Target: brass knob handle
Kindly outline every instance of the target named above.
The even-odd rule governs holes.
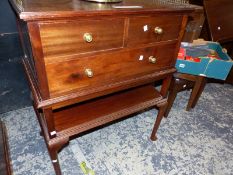
[[[161,34],[163,33],[163,29],[159,27],[155,27],[154,31],[155,33],[160,35]]]
[[[93,77],[94,74],[92,70],[90,69],[85,69],[85,74],[88,75],[86,76],[90,78]]]
[[[151,56],[149,58],[149,62],[153,64],[155,64],[157,59],[155,57]]]
[[[91,34],[89,33],[85,33],[83,36],[84,41],[88,42],[88,43],[92,42],[93,38]]]

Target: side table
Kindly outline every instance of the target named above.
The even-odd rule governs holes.
[[[193,89],[192,90],[186,109],[188,111],[192,108],[194,108],[197,103],[198,100],[204,89],[206,82],[206,77],[193,75],[180,73],[175,73],[172,80],[171,85],[169,89],[168,101],[168,105],[164,116],[167,117],[170,111],[178,92],[185,90]]]

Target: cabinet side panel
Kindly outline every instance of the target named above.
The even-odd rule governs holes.
[[[29,35],[32,51],[32,56],[34,61],[35,69],[37,73],[38,83],[38,87],[39,87],[42,99],[48,99],[49,97],[49,93],[47,79],[47,75],[46,75],[44,59],[41,42],[40,34],[38,24],[35,22],[30,22],[27,24]]]
[[[30,64],[31,70],[33,74],[35,80],[36,80],[38,86],[38,81],[35,65],[35,61],[34,63],[33,57],[31,45],[29,36],[26,22],[25,22],[21,20],[17,19],[18,30],[19,32],[20,40],[23,51],[24,60],[25,59],[27,59]]]

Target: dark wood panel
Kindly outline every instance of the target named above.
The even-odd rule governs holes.
[[[158,15],[160,16],[146,17],[138,17],[130,18],[129,21],[128,41],[128,46],[134,46],[140,44],[145,44],[162,41],[170,40],[174,40],[178,38],[181,27],[182,21],[182,17],[184,16],[178,16],[174,15],[172,16],[162,15]],[[159,34],[155,33],[155,28],[158,27],[163,30],[161,34]]]
[[[220,0],[222,1],[216,0],[204,0],[204,6],[210,32],[212,41],[218,41],[221,43],[222,43],[226,41],[233,41],[233,22],[231,22],[233,18],[233,1],[231,0]]]
[[[144,86],[135,89],[124,91],[120,93],[113,95],[108,96],[98,99],[89,101],[76,105],[71,106],[66,108],[63,108],[57,111],[54,111],[54,119],[55,123],[56,131],[58,131],[58,135],[62,133],[65,134],[72,135],[74,129],[75,133],[82,132],[89,129],[102,125],[121,117],[138,111],[143,109],[147,107],[154,106],[158,101],[162,99],[162,96],[157,92],[153,86]]]
[[[189,15],[188,21],[184,35],[182,41],[184,42],[188,42],[192,43],[193,41],[194,40],[199,38],[202,31],[202,30],[204,23],[205,19],[204,14],[204,10],[200,11],[193,12],[190,16]]]
[[[129,51],[125,51],[114,53],[98,55],[84,58],[79,58],[69,61],[50,64],[46,66],[46,70],[48,77],[49,88],[51,97],[59,96],[63,93],[66,93],[72,90],[84,89],[93,88],[93,87],[97,88],[102,85],[121,81],[140,76],[157,71],[170,67],[173,59],[174,50],[176,43],[171,44],[162,45],[155,47],[151,47],[140,49],[134,49]],[[85,69],[90,69],[93,73],[93,77],[89,78],[85,73]],[[149,61],[150,56],[154,57],[157,60],[154,64]]]
[[[106,50],[110,49],[123,47],[124,27],[124,18],[111,18],[109,19],[100,20],[72,21],[68,21],[48,23],[39,23],[40,29],[40,33],[45,61],[46,64],[52,62],[60,56],[67,56],[76,54],[80,54],[88,52],[96,52],[102,50]],[[84,34],[88,34],[92,37],[92,41],[88,42],[84,40]]]
[[[214,0],[204,0],[204,4],[207,21],[209,33],[212,41],[218,41],[222,46],[228,50],[228,53],[231,58],[233,58],[233,23],[231,22],[233,18],[233,1],[231,0],[220,0],[222,1]],[[233,84],[233,68],[232,68],[225,82],[228,83]]]
[[[192,4],[203,6],[203,0],[189,0],[189,3]]]

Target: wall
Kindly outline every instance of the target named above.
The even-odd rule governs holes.
[[[22,51],[19,43],[19,39],[16,22],[15,15],[8,1],[6,0],[0,0],[0,113],[4,113],[13,110],[25,107],[31,105],[31,101],[29,95],[29,90],[27,82],[24,75],[23,68],[21,63]]]

